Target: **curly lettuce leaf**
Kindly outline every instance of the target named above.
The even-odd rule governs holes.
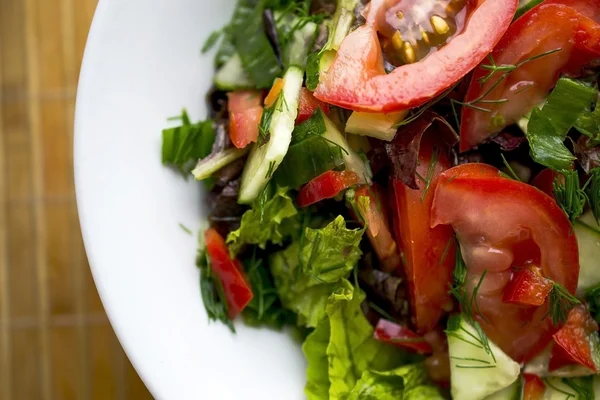
[[[359,245],[365,229],[347,229],[344,218],[339,215],[334,221],[321,229],[305,228],[304,234],[285,249],[271,255],[270,266],[278,293],[284,306],[298,314],[298,323],[315,328],[324,317],[328,298],[338,285],[340,281],[348,276],[362,255]]]
[[[361,304],[366,297],[364,292],[354,289],[348,281],[344,280],[341,286],[330,296],[327,308],[327,313],[330,324],[331,335],[327,351],[330,385],[329,394],[331,399],[348,399],[351,393],[365,371],[374,370],[386,370],[403,364],[406,360],[406,353],[373,339],[373,329],[361,310]]]
[[[284,238],[293,231],[294,226],[299,226],[299,214],[291,198],[287,193],[287,188],[278,187],[273,190],[269,186],[255,202],[252,208],[244,213],[242,217],[240,228],[229,233],[227,237],[227,241],[231,255],[236,256],[245,245],[250,244],[257,245],[264,250],[269,242],[278,245],[283,243]]]
[[[443,400],[444,398],[441,394],[436,386],[430,383],[425,369],[423,364],[410,364],[386,372],[368,371],[364,372],[362,376],[350,394],[347,400],[396,400],[400,399],[407,400]]]
[[[314,331],[309,334],[302,347],[304,353],[308,364],[307,373],[307,382],[305,388],[305,393],[309,400],[320,400],[329,398],[329,389],[330,385],[328,373],[328,360],[326,352],[330,336],[330,328],[329,321],[323,320],[317,326]]]

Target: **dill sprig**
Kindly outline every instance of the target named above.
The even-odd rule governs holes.
[[[517,181],[522,182],[512,167],[508,162],[504,155],[505,154],[501,154],[501,157],[503,161],[503,163],[505,167],[509,172],[509,177]]]
[[[508,99],[503,99],[487,100],[486,97],[491,93],[503,82],[509,77],[512,72],[525,65],[531,62],[558,52],[563,48],[556,48],[531,57],[524,60],[515,65],[497,65],[492,55],[488,56],[489,65],[483,65],[479,68],[490,71],[487,75],[477,80],[482,86],[489,82],[497,73],[501,73],[500,77],[482,94],[476,98],[468,102],[462,102],[451,98],[451,105],[457,125],[460,126],[459,120],[456,109],[456,105],[459,105],[483,112],[491,113],[491,109],[481,106],[488,104],[500,104],[508,102]]]
[[[588,198],[584,190],[580,188],[580,183],[578,171],[563,171],[564,179],[564,184],[559,176],[553,181],[553,188],[555,199],[571,221],[574,221],[583,214]]]
[[[568,291],[564,286],[555,282],[549,296],[549,307],[548,311],[544,317],[550,316],[553,324],[557,326],[567,321],[568,315],[572,308],[581,303],[577,298],[570,293]]]
[[[590,178],[586,184],[588,188],[587,193],[589,201],[593,214],[597,222],[600,226],[600,167],[598,167],[593,169],[590,173]]]
[[[432,154],[425,178],[421,177],[420,178],[425,184],[424,190],[420,200],[423,203],[429,190],[434,177],[435,171],[440,155],[440,151],[438,147],[434,145]]]

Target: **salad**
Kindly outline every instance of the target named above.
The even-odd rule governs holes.
[[[600,57],[600,0],[238,0],[231,23],[209,37],[202,51],[216,52],[214,86],[208,95],[209,119],[193,123],[184,110],[176,125],[163,131],[162,161],[201,182],[206,189],[209,226],[201,232],[198,259],[201,296],[209,318],[227,325],[234,333],[236,317],[248,324],[290,331],[298,338],[307,361],[305,394],[310,400],[339,399],[481,400],[592,399],[600,396],[600,236],[600,118],[599,95]]]

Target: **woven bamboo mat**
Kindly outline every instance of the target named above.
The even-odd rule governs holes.
[[[92,280],[81,240],[74,194],[72,153],[73,133],[73,113],[78,74],[88,29],[97,0],[0,0],[0,400],[125,399],[151,398],[124,354],[109,324]]]

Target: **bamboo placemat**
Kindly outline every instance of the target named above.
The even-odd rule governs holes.
[[[72,152],[73,136],[73,113],[78,75],[88,30],[97,0],[0,0],[0,399],[34,400],[93,399],[138,399],[151,398],[124,354],[109,324],[93,283],[82,244],[74,195]]]

